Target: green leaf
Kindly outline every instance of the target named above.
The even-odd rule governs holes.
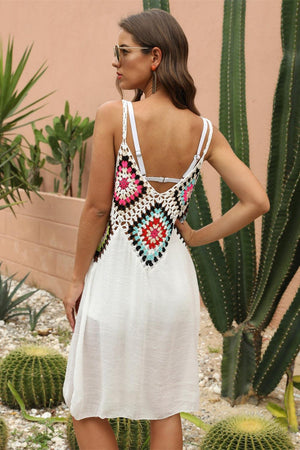
[[[284,408],[283,408],[276,404],[272,402],[268,402],[267,406],[266,407],[267,409],[274,417],[279,418],[287,418],[287,414]]]
[[[205,431],[209,431],[211,427],[211,425],[207,424],[200,419],[200,418],[193,415],[189,413],[183,412],[181,412],[180,415],[183,419],[189,420],[190,422],[194,424],[198,427],[203,429]]]
[[[70,109],[69,107],[69,103],[67,100],[65,103],[65,107],[64,114],[66,118],[67,116],[68,118]]]

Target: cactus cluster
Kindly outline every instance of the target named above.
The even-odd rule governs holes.
[[[5,450],[6,448],[7,441],[8,437],[8,430],[6,425],[4,419],[0,418],[0,450]]]
[[[124,450],[141,450],[139,449],[148,450],[150,447],[150,422],[147,420],[132,420],[125,418],[114,418],[112,419],[108,419],[116,437],[118,448]],[[67,424],[67,439],[71,450],[80,450],[76,439],[72,419],[70,415]]]
[[[23,399],[26,408],[38,408],[55,406],[61,403],[63,399],[62,390],[65,375],[66,365],[66,359],[56,351],[50,348],[39,346],[24,346],[9,353],[6,357],[1,360],[0,369],[0,396],[3,403],[13,408],[17,408],[18,404],[12,394],[7,384],[9,380]]]
[[[223,420],[215,424],[205,436],[201,444],[201,450],[225,450],[229,449],[242,450],[250,450],[254,449],[269,450],[292,450],[294,447],[287,432],[279,425],[275,421],[252,415],[238,415]]]
[[[237,232],[224,238],[223,249],[218,241],[198,247],[193,247],[191,251],[197,273],[200,292],[216,329],[224,336],[222,368],[222,396],[230,399],[232,403],[237,403],[254,392],[259,396],[266,396],[275,388],[300,349],[300,293],[299,289],[264,354],[262,354],[262,333],[270,323],[280,301],[299,267],[299,224],[300,204],[298,200],[300,191],[300,103],[299,99],[300,67],[300,0],[282,0],[282,10],[281,19],[283,56],[274,101],[271,143],[268,165],[267,193],[271,204],[269,212],[263,215],[260,258],[257,268],[254,222]],[[235,153],[245,164],[249,166],[249,152],[246,105],[244,40],[245,34],[246,0],[224,0],[223,37],[220,88],[220,129],[231,145]],[[212,217],[202,181],[200,176],[194,191],[189,208],[188,221],[192,228],[201,228],[212,222]],[[222,215],[237,203],[238,198],[221,179]]]

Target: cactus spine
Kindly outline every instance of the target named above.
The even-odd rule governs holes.
[[[262,332],[270,322],[282,296],[298,267],[299,253],[299,235],[300,205],[299,200],[300,144],[300,0],[282,0],[282,37],[283,57],[274,102],[271,144],[268,167],[268,185],[267,190],[272,209],[263,217],[260,264],[256,272],[256,267],[254,223],[232,235],[224,238],[224,252],[218,242],[191,249],[197,273],[201,295],[217,330],[224,334],[222,370],[222,396],[227,397],[234,403],[250,393],[253,386],[258,395],[267,395],[276,387],[285,371],[300,350],[300,298],[298,292],[265,353],[261,358]],[[220,128],[239,157],[248,165],[249,156],[245,94],[244,37],[246,0],[224,0],[223,40],[220,89]],[[199,228],[211,222],[211,215],[201,179],[197,183],[190,206],[188,220],[192,227]],[[237,199],[221,181],[221,186],[223,214],[235,204]],[[239,326],[233,327],[233,318]]]
[[[206,435],[203,440],[201,446],[201,450],[225,450],[229,449],[242,450],[258,449],[267,450],[286,450],[295,449],[286,431],[272,420],[268,420],[261,417],[248,415],[241,415],[228,418],[215,424]]]
[[[132,420],[125,418],[115,418],[113,419],[108,419],[111,426],[114,432],[117,442],[119,448],[123,450],[137,450],[142,449],[146,450],[150,448],[149,440],[150,432],[150,422],[147,420]],[[67,437],[71,450],[79,450],[79,447],[75,435],[72,421],[72,417],[70,416],[67,423]]]
[[[5,419],[0,418],[0,450],[5,450],[8,438],[8,429],[4,420]]]
[[[24,402],[26,408],[37,408],[55,406],[61,403],[63,399],[62,390],[66,367],[66,359],[58,353],[50,348],[37,346],[24,346],[9,353],[6,357],[2,359],[0,367],[0,396],[3,403],[13,408],[17,408],[18,404],[11,392],[8,386],[8,381],[10,381],[21,397]]]

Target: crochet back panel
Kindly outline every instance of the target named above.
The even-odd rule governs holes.
[[[123,229],[124,237],[129,240],[142,264],[150,268],[157,264],[167,249],[173,230],[181,237],[174,224],[177,219],[184,221],[186,217],[189,201],[193,190],[199,176],[202,164],[211,139],[212,127],[209,122],[210,135],[202,156],[189,174],[166,191],[161,193],[157,192],[142,173],[126,142],[127,130],[127,102],[123,100],[123,127],[122,140],[116,162],[114,189],[109,224],[93,259],[97,260],[108,247],[109,243],[117,229]]]

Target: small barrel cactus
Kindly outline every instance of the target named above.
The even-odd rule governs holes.
[[[108,419],[116,437],[118,448],[122,450],[139,450],[142,448],[146,450],[150,449],[150,422],[147,420],[132,420],[124,418],[112,418]],[[71,450],[79,450],[73,426],[72,418],[70,415],[67,423],[67,438]]]
[[[0,419],[0,450],[5,450],[6,448],[7,441],[8,437],[8,430],[6,425],[3,419],[1,417]]]
[[[18,408],[18,404],[11,393],[7,383],[10,381],[23,400],[26,408],[33,408],[52,407],[61,403],[63,399],[62,390],[66,368],[66,358],[51,348],[39,346],[24,346],[9,353],[6,357],[2,359],[0,367],[0,396],[3,403],[13,408]]]
[[[294,447],[287,432],[273,420],[269,420],[258,416],[250,415],[238,415],[223,420],[215,424],[209,431],[204,438],[201,444],[201,450],[225,450],[229,449],[242,450],[250,450],[254,449],[267,450],[292,450]]]

